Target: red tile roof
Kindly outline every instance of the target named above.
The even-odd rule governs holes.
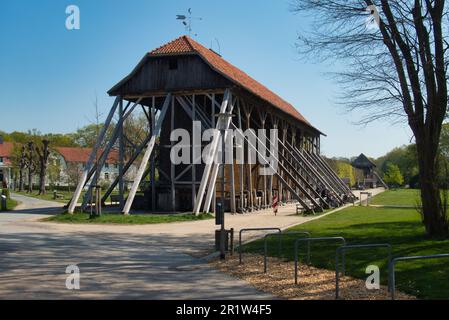
[[[182,36],[150,52],[149,56],[173,55],[182,54],[198,54],[213,69],[231,81],[274,106],[300,121],[306,124],[310,127],[318,131],[320,131],[313,127],[296,108],[263,85],[258,82],[241,70],[231,64],[218,55],[187,36]],[[109,91],[111,91],[121,85],[125,81],[129,79],[131,75],[140,68],[142,62],[136,68],[133,73]]]
[[[0,143],[0,157],[9,157],[13,154],[12,153],[14,147],[14,143],[10,142],[2,142],[4,143]]]
[[[243,87],[247,90],[266,101],[282,110],[297,119],[309,125],[310,127],[310,124],[301,114],[296,108],[263,85],[258,82],[241,70],[231,64],[218,55],[187,36],[182,36],[150,52],[151,56],[174,54],[197,53],[215,70],[230,80]]]
[[[66,147],[56,147],[56,151],[68,162],[87,163],[89,157],[92,152],[92,148],[86,148]],[[109,164],[113,164],[118,163],[119,155],[117,150],[111,150],[109,154],[106,162]]]
[[[14,143],[10,142],[2,142],[4,143],[0,143],[0,157],[3,157],[3,164],[6,165],[10,165],[11,163],[10,159],[12,155],[12,152],[14,147]]]

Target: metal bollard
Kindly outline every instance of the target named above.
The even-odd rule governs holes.
[[[7,209],[7,200],[6,196],[2,195],[1,196],[1,211],[6,211]]]

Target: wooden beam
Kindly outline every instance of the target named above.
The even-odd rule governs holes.
[[[240,200],[240,208],[242,212],[243,213],[245,209],[244,206],[244,165],[243,163],[239,165],[239,172]],[[242,122],[241,112],[240,107],[240,100],[238,100],[237,103],[238,113],[237,111],[238,117],[238,129],[243,131]],[[242,146],[238,146],[242,148],[243,157],[244,157],[245,143],[243,139],[242,141]]]
[[[214,190],[220,167],[219,163],[214,162],[211,177],[210,179],[204,207],[202,212],[209,212],[212,198],[213,194],[215,194]],[[232,122],[232,115],[234,107],[234,103],[232,97],[230,99],[229,109],[225,110],[224,114],[228,115],[226,119],[220,118],[217,124],[217,130],[224,130],[228,130]],[[225,131],[224,137],[225,143],[228,137],[228,133],[229,132]],[[221,141],[221,133],[220,131],[219,144]],[[224,167],[225,163],[220,164]],[[226,150],[222,150],[223,154]],[[224,175],[221,179],[225,179]],[[217,153],[218,151],[218,145],[217,147]]]
[[[87,177],[87,182],[93,174],[94,176],[93,180],[97,182],[97,178],[101,175],[101,171],[105,164],[109,155],[110,151],[113,147],[119,136],[119,132],[123,126],[125,120],[129,117],[141,100],[141,97],[134,104],[122,117],[120,117],[118,122],[115,127],[110,140],[104,149],[94,168],[92,168]],[[94,186],[90,184],[84,197],[82,206],[84,210],[87,205],[88,199],[90,199],[92,191]]]
[[[131,167],[142,151],[147,145],[151,138],[151,134],[146,137],[146,138],[135,150],[135,151],[124,167],[123,172],[124,176],[126,174]],[[110,195],[119,182],[119,178],[117,177],[111,184],[108,189],[105,193],[102,198],[102,203],[105,203],[107,199]]]
[[[152,193],[151,204],[152,212],[155,212],[156,210],[157,203],[156,198],[156,191],[155,180],[156,176],[155,157],[155,153],[152,153],[151,158],[151,178],[150,176],[151,182],[151,195]],[[151,135],[156,129],[156,104],[155,97],[152,97],[152,104],[150,112],[151,124]]]
[[[123,177],[124,173],[124,163],[125,151],[124,141],[123,118],[124,114],[123,103],[123,99],[121,99],[119,107],[119,123],[123,123],[122,124],[119,129],[119,165],[119,171],[118,175],[119,183],[119,189],[120,209],[122,210],[124,206],[124,181]]]
[[[194,214],[199,216],[200,209],[204,196],[206,188],[214,162],[218,149],[219,137],[219,131],[214,134],[210,155],[212,161],[206,164],[198,193],[194,208]],[[222,114],[226,111],[229,102],[231,98],[231,94],[229,89],[227,89],[224,96],[220,111]],[[217,121],[217,129],[219,129],[218,125],[221,123]]]
[[[161,128],[167,112],[169,106],[173,96],[169,93],[166,98],[157,122],[155,129],[149,142],[146,151],[144,155],[140,166],[135,178],[129,195],[124,207],[123,212],[124,214],[128,215],[130,210],[139,186],[149,160],[153,152],[157,137],[160,135]]]
[[[68,208],[68,213],[73,214],[77,204],[79,198],[87,180],[88,175],[91,168],[96,155],[104,139],[107,130],[112,120],[119,103],[122,97],[118,96],[115,101],[111,109],[103,127],[100,131],[99,135],[91,153],[85,167],[81,177],[74,194]]]
[[[174,161],[170,161],[170,170],[171,192],[171,203],[172,211],[176,213],[176,196],[175,179],[176,181],[175,172],[176,168],[173,162]],[[169,132],[173,132],[175,128],[175,105],[176,99],[172,99],[170,117],[170,125],[171,131]],[[172,141],[171,140],[171,148],[172,150],[176,142]]]
[[[269,167],[274,171],[279,181],[291,192],[305,209],[305,210],[309,211],[313,211],[313,208],[310,207],[297,193],[284,178],[280,175],[279,170],[275,171],[275,169],[268,160],[267,158],[266,160],[266,155],[261,154],[257,148],[257,147],[253,145],[249,139],[243,135],[243,139],[247,139],[248,147],[254,150],[257,154],[263,158],[269,163]],[[279,163],[279,167],[280,168],[285,171],[285,168],[280,164]],[[260,139],[256,136],[256,140],[260,143]],[[322,209],[318,204],[317,208],[322,210]],[[286,171],[286,172],[288,176],[288,172]]]
[[[196,165],[195,163],[196,159],[194,159],[195,154],[194,150],[195,146],[192,140],[192,148],[191,152],[192,168],[191,172],[192,176],[192,206],[196,201]],[[196,97],[194,93],[192,96],[192,121],[196,121],[197,114],[196,101]],[[192,134],[192,135],[196,134],[193,131],[195,129],[192,129]]]

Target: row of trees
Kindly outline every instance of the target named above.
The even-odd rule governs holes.
[[[39,176],[39,194],[46,194],[46,181],[48,165],[50,153],[50,141],[45,139],[38,141],[35,139],[21,145],[16,144],[13,150],[13,154],[11,158],[13,165],[13,175],[16,183],[14,183],[16,189],[20,192],[25,191],[25,179],[26,175],[28,184],[27,191],[30,194],[33,190],[33,177],[37,172]]]
[[[376,159],[370,159],[376,164],[378,173],[382,176],[385,182],[389,185],[394,187],[407,186],[414,188],[419,188],[419,164],[417,154],[417,150],[416,143],[395,148],[384,155]],[[449,184],[449,123],[445,123],[442,128],[439,151],[438,149],[438,180],[439,186],[443,189],[449,189]],[[354,158],[350,159],[342,158],[326,159],[337,174],[343,178],[349,178],[350,185],[354,185],[357,180],[363,180],[363,173],[354,168],[350,164]]]
[[[419,164],[416,144],[410,144],[410,145],[399,147],[394,149],[383,156],[373,160],[382,174],[389,174],[393,171],[397,171],[401,174],[403,182],[399,185],[407,185],[413,188],[419,188]],[[449,123],[445,123],[442,128],[441,137],[439,147],[437,154],[437,179],[436,181],[441,188],[447,189],[449,177],[447,168],[449,165]],[[396,183],[402,179],[396,179]],[[400,175],[393,174],[397,177]]]
[[[32,192],[34,177],[38,175],[39,194],[45,194],[45,187],[48,181],[51,187],[56,187],[61,178],[61,164],[58,159],[51,156],[55,147],[71,147],[90,148],[94,146],[97,136],[103,125],[104,124],[97,122],[81,128],[72,133],[62,134],[43,134],[35,129],[24,132],[17,131],[10,133],[0,131],[5,141],[13,142],[15,146],[13,150],[12,161],[14,185],[18,191],[23,191]],[[141,144],[145,139],[149,132],[149,124],[148,119],[144,112],[129,115],[124,125],[125,147],[125,154],[132,154],[137,145]],[[65,175],[68,186],[75,186],[78,182],[81,171],[79,164],[67,163],[67,167],[64,168]],[[106,141],[112,136],[114,129],[114,124],[107,130],[106,137]]]

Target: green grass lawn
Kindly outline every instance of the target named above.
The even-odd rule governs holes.
[[[290,231],[311,231],[312,237],[343,236],[349,244],[365,244],[388,243],[393,245],[393,256],[410,256],[449,253],[449,241],[435,241],[427,239],[424,235],[424,228],[420,220],[420,216],[415,209],[403,209],[355,207],[350,207],[344,210],[315,221],[290,229]],[[449,299],[449,258],[427,261],[401,262],[397,264],[396,281],[396,288],[423,299]],[[347,270],[349,275],[363,279],[367,277],[365,270],[368,265],[378,265],[381,271],[381,280],[382,284],[387,284],[387,262],[385,249],[375,249],[368,252],[352,251],[347,252]],[[335,243],[322,243],[312,244],[312,264],[318,267],[334,270],[335,260],[335,250],[339,246]],[[293,244],[295,237],[286,236],[284,241],[282,256],[289,260],[294,261]],[[252,252],[261,252],[263,245],[263,241],[259,240],[247,245],[245,249]],[[269,240],[270,256],[278,256],[276,239]],[[305,257],[305,250],[304,246],[300,248],[301,260]]]
[[[371,203],[374,205],[380,205],[401,206],[412,206],[414,207],[420,204],[420,194],[419,190],[413,189],[397,189],[395,190],[388,190],[374,197]]]
[[[18,204],[18,202],[12,199],[7,199],[7,210],[13,210]]]
[[[213,219],[213,216],[209,214],[204,214],[197,216],[190,214],[153,215],[127,215],[106,213],[99,217],[91,219],[87,213],[77,213],[72,215],[66,213],[46,218],[42,221],[63,223],[86,224],[132,224],[136,225],[149,224],[156,224],[182,222]]]

